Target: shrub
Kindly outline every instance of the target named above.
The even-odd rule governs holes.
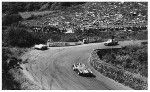
[[[14,75],[16,74],[16,70],[15,72],[12,68],[11,70],[7,72],[3,72],[2,75],[2,90],[20,90],[21,88],[21,86],[19,82],[15,80]],[[19,75],[19,74],[18,73],[18,75]]]
[[[142,49],[137,50],[136,53],[138,55],[138,59],[141,64],[148,64],[147,59],[148,61],[148,54],[146,49],[142,48]]]
[[[67,39],[67,42],[78,42],[78,39],[76,38],[71,38]]]
[[[11,49],[7,49],[3,48],[2,51],[2,68],[3,72],[7,71],[8,67],[7,69],[7,61],[6,63],[7,59],[11,56],[10,55],[14,54],[9,50]]]
[[[5,15],[2,19],[2,25],[4,26],[8,26],[12,24],[13,23],[15,23],[23,19],[22,18],[19,14],[12,14],[10,15]]]
[[[147,49],[147,45],[130,45],[128,46],[127,46],[117,51],[117,53],[115,55],[116,58],[113,59],[112,56],[113,55],[111,55],[107,52],[109,54],[104,55],[102,59],[103,60],[108,63],[108,62],[116,66],[116,67],[118,66],[124,68],[124,69],[133,73],[138,73],[142,75],[147,75],[146,73],[147,67],[146,67],[148,64],[148,56]],[[143,67],[144,65],[144,69],[140,67]]]
[[[61,36],[59,35],[55,35],[50,38],[54,41],[60,41],[61,40]]]
[[[134,89],[140,90],[147,89],[147,80],[146,78],[148,74],[146,73],[148,73],[147,64],[142,64],[144,65],[138,64],[139,63],[135,60],[134,60],[128,55],[117,56],[116,59],[124,60],[123,61],[121,65],[125,67],[124,68],[122,67],[118,67],[117,64],[119,63],[113,63],[113,64],[112,66],[112,61],[107,62],[106,63],[107,57],[110,61],[110,59],[114,60],[113,59],[111,54],[107,54],[102,58],[105,58],[106,60],[104,61],[100,60],[98,55],[100,55],[96,52],[103,52],[101,51],[95,51],[91,53],[91,58],[90,62],[93,67],[98,71],[105,76],[106,76],[113,79],[118,82],[130,87]],[[138,74],[132,73],[135,72],[136,72],[137,70]],[[144,46],[140,47],[141,48]],[[137,75],[140,74],[142,75]],[[144,77],[145,75],[146,77]],[[128,69],[125,69],[126,68]]]
[[[26,30],[22,29],[15,28],[12,28],[8,29],[8,37],[9,41],[12,46],[22,46],[20,47],[25,46],[31,45],[30,44],[30,43],[33,38],[31,36]]]
[[[41,41],[42,42],[40,39],[35,37],[29,33],[26,29],[20,28],[14,28],[10,27],[7,31],[6,34],[7,38],[6,36],[7,42],[8,44],[12,46],[25,47],[30,47],[34,45],[37,41]]]
[[[112,65],[107,63],[100,60],[99,59],[96,53],[95,52],[95,51],[90,54],[92,55],[90,61],[91,66],[92,66],[99,72],[105,76],[110,78],[118,82],[124,84],[122,85],[128,86],[134,89],[138,90],[142,90],[147,89],[147,80],[144,79],[140,77],[139,76],[127,71],[123,69],[120,69]]]

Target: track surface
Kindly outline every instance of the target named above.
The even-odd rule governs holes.
[[[107,48],[111,48],[111,45],[110,47],[106,46],[105,47],[103,43],[94,43],[90,44],[86,44],[77,46],[63,47],[51,47],[47,50],[43,51],[37,50],[33,50],[22,56],[22,58],[23,60],[29,62],[22,66],[24,74],[33,82],[41,87],[41,89],[53,89],[60,90],[58,89],[67,90],[107,90],[111,89],[118,90],[126,90],[124,89],[130,90],[131,88],[125,86],[119,83],[118,83],[111,79],[106,77],[99,73],[90,66],[89,61],[90,53],[91,53],[93,49],[100,49]],[[72,70],[72,65],[77,62],[81,62],[88,66],[88,67],[92,69],[93,73],[96,77],[97,78],[92,78],[84,77],[80,76]],[[113,48],[119,48],[122,46],[124,46],[130,44],[140,43],[141,41],[126,41],[122,42],[119,42],[120,45],[116,46],[113,46]]]

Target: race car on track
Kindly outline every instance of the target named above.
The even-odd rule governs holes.
[[[47,45],[41,44],[37,45],[35,45],[34,48],[40,50],[47,50],[48,49]]]
[[[73,64],[73,69],[78,75],[82,76],[91,77],[95,77],[92,72],[92,70],[86,67],[85,64],[81,63],[75,63],[77,64]]]
[[[104,42],[104,45],[107,46],[111,46],[118,45],[118,41],[117,41],[114,39],[108,39],[108,41]]]

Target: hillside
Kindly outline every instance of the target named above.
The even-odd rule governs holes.
[[[59,10],[63,8],[61,7],[68,7],[80,4],[82,4],[85,2],[2,2],[2,8],[3,6],[2,11],[3,13],[7,13],[11,11],[12,12],[16,11],[18,12],[22,12],[31,11],[29,12],[34,11],[38,11],[53,10]]]
[[[47,85],[53,89],[59,89],[56,85],[60,86],[60,88],[77,89],[126,89],[126,87],[120,85],[120,84],[112,82],[109,78],[105,78],[93,69],[98,79],[80,79],[78,75],[74,75],[71,68],[72,68],[73,63],[81,62],[85,62],[89,59],[89,55],[93,49],[97,49],[110,48],[105,46],[103,42],[107,41],[111,37],[115,37],[116,41],[122,42],[121,46],[127,45],[127,42],[136,43],[136,40],[148,40],[148,31],[147,27],[148,23],[148,2],[123,2],[125,3],[117,2],[2,2],[2,76],[2,89],[5,90],[35,89],[39,89],[40,87],[27,79],[22,72],[24,70],[28,70],[24,73],[30,72],[31,74],[35,74],[37,80],[47,79],[38,83],[42,84]],[[34,46],[38,44],[46,44],[51,47],[47,50],[35,50]],[[47,66],[51,70],[49,71],[44,71]],[[106,82],[107,85],[104,85],[103,81]],[[146,73],[144,68],[142,68],[145,74]],[[42,73],[50,74],[48,76]],[[77,81],[77,83],[72,83],[73,81]],[[35,65],[32,61],[36,61]],[[23,69],[21,65],[25,65]],[[147,49],[142,50],[140,51],[145,51]],[[73,46],[75,45],[81,45],[79,46]],[[84,40],[86,42],[81,42]],[[25,67],[27,65],[30,67]],[[43,86],[41,89],[44,89]],[[52,80],[51,82],[48,80]]]
[[[96,3],[88,2],[86,3],[77,5],[69,7],[68,7],[63,10],[63,7],[61,10],[51,13],[48,14],[44,16],[40,16],[40,17],[34,19],[28,20],[23,21],[22,24],[24,24],[28,26],[38,26],[42,27],[47,26],[52,26],[57,27],[61,29],[67,29],[69,28],[74,29],[95,28],[93,29],[97,28],[116,27],[126,27],[144,26],[144,28],[147,24],[147,11],[148,9],[147,2],[123,2],[125,3],[117,2],[100,2]]]
[[[3,11],[2,23],[3,25],[3,38],[9,38],[4,34],[7,33],[4,29],[9,30],[7,29],[10,25],[11,26],[10,30],[14,30],[13,28],[15,27],[19,29],[14,29],[17,30],[26,30],[29,35],[30,33],[34,41],[31,41],[32,45],[33,45],[38,42],[40,42],[44,43],[49,39],[55,38],[59,38],[58,42],[59,41],[76,41],[84,38],[86,39],[90,39],[89,36],[92,39],[101,39],[100,43],[104,39],[108,39],[111,35],[115,35],[119,36],[119,39],[128,40],[124,38],[128,38],[130,39],[132,35],[133,37],[131,38],[138,39],[143,39],[143,37],[147,38],[147,14],[148,8],[147,2],[123,2],[125,3],[117,2],[88,2],[84,3],[80,2],[79,3],[75,2],[66,2],[68,3],[62,2],[51,3],[49,2],[41,2],[43,3],[36,2],[32,3],[28,2],[27,3],[21,2],[14,2],[12,3],[4,2],[2,3]],[[70,30],[70,33],[74,31],[76,33],[70,36],[63,33],[69,32]],[[126,31],[131,30],[135,32],[125,32],[120,35],[120,31],[124,30],[125,29]],[[27,38],[23,36],[17,35],[26,41],[28,44]],[[10,41],[10,40],[8,40],[3,39],[3,42],[8,43],[7,41]],[[13,37],[13,34],[11,39],[16,39],[15,40],[11,40],[12,41],[18,40]],[[22,35],[21,31],[17,32],[15,34],[19,33]],[[144,33],[138,31],[142,31],[145,30],[146,32]],[[33,10],[29,10],[30,8],[35,9]],[[46,7],[47,5],[47,9],[42,7]],[[144,35],[140,36],[138,36],[142,34]],[[19,41],[23,43],[25,42],[21,41]],[[52,7],[54,8],[56,9],[52,9]],[[135,36],[135,34],[139,34]],[[18,42],[14,42],[15,44]],[[89,29],[91,30],[86,30]]]

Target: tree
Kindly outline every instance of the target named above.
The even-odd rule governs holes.
[[[12,23],[16,23],[21,20],[22,20],[22,17],[18,14],[14,14],[8,15],[8,14],[2,17],[2,26],[8,26],[12,24]]]
[[[82,35],[83,33],[83,31],[79,28],[74,31],[76,36]]]
[[[8,40],[7,40],[10,45],[13,46],[25,47],[29,47],[33,45],[35,41],[35,37],[34,39],[31,34],[24,29],[20,28],[13,28],[11,27],[7,30],[7,34],[6,35]]]
[[[6,10],[8,15],[13,14],[19,14],[17,13],[23,9],[22,6],[23,8],[23,3],[15,2],[9,2],[8,4],[7,2],[6,8],[7,6],[7,10]]]

